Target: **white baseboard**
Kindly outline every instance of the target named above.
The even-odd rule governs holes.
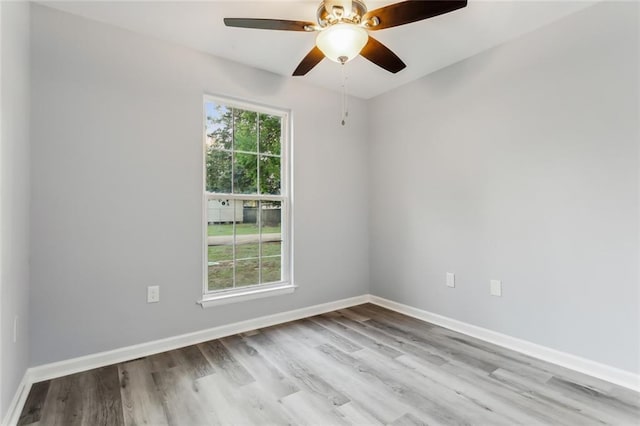
[[[13,426],[17,424],[20,416],[33,382],[30,377],[28,369],[24,375],[8,408],[6,415],[0,424],[3,426]]]
[[[372,303],[488,342],[619,385],[640,392],[640,376],[623,370],[486,329],[376,296],[366,294],[354,297],[275,314],[154,341],[62,361],[28,368],[1,425],[12,426],[17,423],[32,384],[37,382],[130,360],[219,338],[300,319],[365,303]]]
[[[376,296],[368,295],[369,302],[403,314],[447,328],[524,354],[538,359],[576,371],[640,392],[640,375],[636,374],[574,355],[500,333],[450,318]]]
[[[270,315],[190,333],[112,350],[30,368],[28,371],[33,383],[126,361],[215,339],[300,319],[368,302],[368,295],[354,297]]]

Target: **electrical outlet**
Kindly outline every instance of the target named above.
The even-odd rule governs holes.
[[[157,286],[148,286],[147,291],[147,303],[155,303],[159,302],[159,297],[160,299],[159,292],[159,286],[155,285]]]
[[[499,280],[491,280],[490,283],[490,293],[491,295],[500,297],[502,292],[502,288],[501,281]]]
[[[455,286],[455,274],[453,273],[446,273],[446,285],[449,287],[454,288]]]
[[[18,334],[18,315],[14,316],[13,329],[13,343],[15,343],[17,342]]]

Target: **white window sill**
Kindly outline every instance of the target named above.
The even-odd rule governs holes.
[[[197,302],[203,308],[240,302],[254,299],[293,293],[298,286],[288,283],[284,283],[280,285],[263,288],[254,288],[241,290],[237,290],[215,294],[207,295]]]

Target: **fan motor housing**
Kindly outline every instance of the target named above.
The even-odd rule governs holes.
[[[319,4],[317,15],[317,19],[319,26],[323,28],[340,22],[344,22],[356,24],[360,24],[362,18],[367,11],[367,7],[362,0],[351,0],[352,7],[351,9],[351,13],[346,14],[340,1],[325,0]]]

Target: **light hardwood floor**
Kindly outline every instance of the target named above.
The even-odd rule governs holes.
[[[325,425],[366,424],[416,425],[420,424],[529,425],[602,425],[640,425],[640,395],[624,388],[519,354],[455,332],[368,304],[209,342],[35,384],[32,388],[20,419],[19,425],[202,425],[229,424],[264,425],[306,424]]]

